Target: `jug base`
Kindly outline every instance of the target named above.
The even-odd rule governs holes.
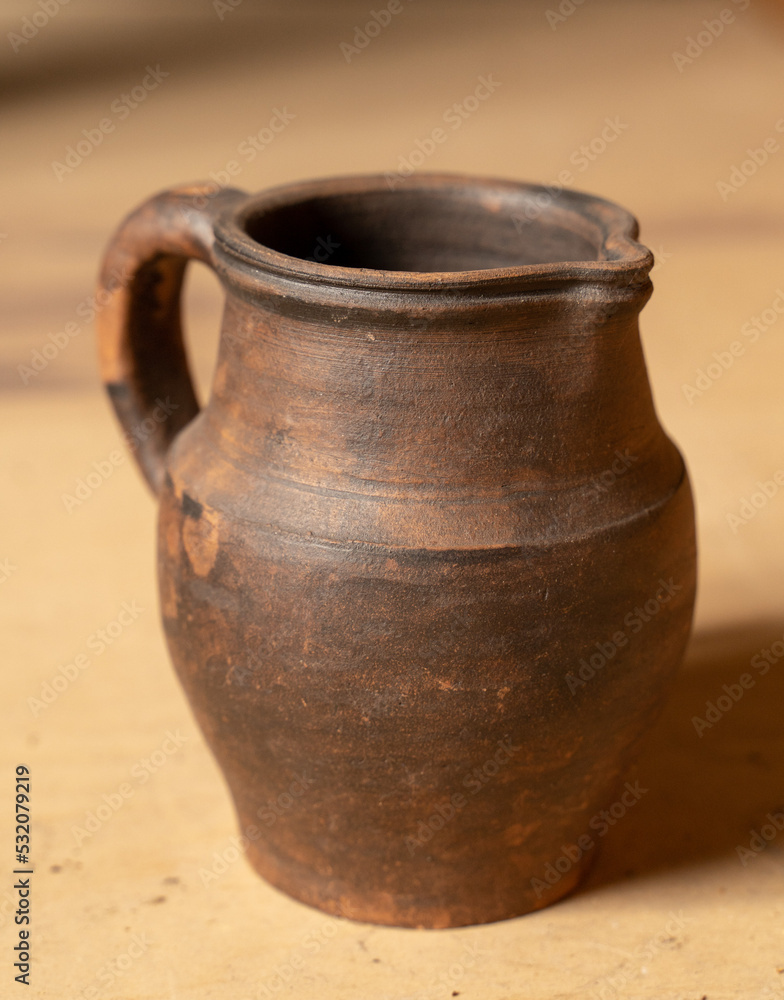
[[[359,922],[403,928],[428,929],[443,929],[485,924],[516,918],[550,906],[572,893],[586,878],[596,859],[586,856],[577,863],[553,885],[544,883],[534,889],[531,878],[521,879],[516,886],[505,885],[501,894],[478,896],[463,872],[455,872],[453,894],[443,893],[441,899],[410,894],[403,895],[380,891],[362,891],[342,880],[321,875],[303,867],[282,863],[257,842],[247,845],[246,852],[249,863],[264,880],[297,901],[331,915]],[[532,870],[538,871],[542,866],[532,865]]]

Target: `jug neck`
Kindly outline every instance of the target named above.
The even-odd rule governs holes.
[[[543,189],[527,184],[421,174],[403,191],[390,191],[382,177],[348,178],[289,186],[251,197],[237,194],[216,222],[214,257],[228,295],[219,360],[207,421],[223,445],[273,476],[320,488],[372,491],[381,486],[435,497],[450,491],[470,495],[509,490],[549,489],[594,475],[618,452],[641,450],[661,433],[653,409],[637,327],[637,316],[650,294],[651,252],[636,242],[637,222],[619,206],[576,192],[565,192],[542,207]],[[321,232],[323,254],[311,252]],[[319,259],[337,244],[330,260]]]
[[[316,487],[373,491],[379,483],[436,497],[448,492],[496,494],[500,490],[550,489],[569,481],[589,480],[618,453],[638,456],[658,430],[637,328],[637,316],[648,289],[609,298],[588,287],[521,296],[494,305],[461,303],[429,312],[426,302],[400,322],[399,314],[371,307],[346,313],[327,307],[305,319],[235,295],[229,295],[208,418],[225,443],[269,475]]]

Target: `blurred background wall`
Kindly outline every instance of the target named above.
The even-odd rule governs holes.
[[[755,482],[782,464],[771,434],[761,441],[760,426],[781,428],[781,408],[774,406],[781,374],[781,331],[772,328],[706,391],[691,396],[684,390],[738,334],[741,326],[774,302],[781,282],[784,135],[774,127],[781,117],[783,22],[780,4],[755,0],[530,2],[402,0],[398,3],[232,0],[142,0],[108,3],[87,0],[5,0],[0,90],[4,112],[2,242],[5,330],[0,347],[0,377],[9,395],[32,398],[80,388],[91,400],[98,395],[91,326],[74,312],[90,293],[102,247],[118,220],[146,195],[174,183],[199,179],[227,180],[227,164],[238,164],[232,183],[250,190],[335,173],[397,170],[448,111],[489,74],[499,85],[418,168],[470,172],[551,183],[568,170],[576,186],[621,202],[641,219],[642,239],[657,253],[656,291],[641,320],[660,415],[689,457],[699,496],[703,561],[701,613],[723,618],[741,605],[767,605],[771,588],[760,586],[759,564],[779,557],[768,544],[755,545],[755,566],[745,561],[744,549],[771,534],[773,509],[739,535],[726,532],[726,515]],[[212,276],[192,268],[189,329],[201,386],[206,389],[219,323],[220,297]],[[79,323],[81,334],[25,386],[16,368],[71,319]],[[769,138],[779,146],[742,186],[724,193],[716,187]],[[272,142],[249,144],[280,110],[289,122]],[[608,121],[616,124],[612,140],[601,148]]]

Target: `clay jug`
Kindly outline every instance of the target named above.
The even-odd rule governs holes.
[[[624,209],[592,196],[503,181],[423,174],[392,187],[379,175],[287,185],[254,196],[205,184],[183,187],[154,196],[125,220],[109,245],[102,272],[99,327],[103,380],[140,466],[159,501],[159,589],[164,629],[179,678],[231,790],[250,862],[265,879],[297,899],[329,912],[383,924],[442,927],[500,920],[545,906],[574,888],[601,843],[598,815],[630,795],[623,778],[637,742],[659,712],[687,642],[696,587],[693,502],[682,457],[657,422],[639,338],[638,314],[650,295],[651,252],[637,242],[637,223]],[[180,289],[188,260],[200,260],[216,271],[226,295],[217,367],[209,400],[200,410],[189,375],[180,322]]]

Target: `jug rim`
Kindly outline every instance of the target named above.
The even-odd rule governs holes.
[[[516,290],[572,283],[596,283],[620,286],[647,284],[654,254],[637,240],[639,229],[636,218],[618,204],[579,190],[467,174],[416,172],[397,187],[391,187],[388,174],[354,174],[279,185],[255,194],[237,193],[238,199],[226,207],[215,222],[216,242],[222,251],[237,261],[276,276],[323,285],[404,292],[439,288],[501,290],[513,285]],[[432,269],[352,266],[309,259],[282,250],[254,238],[253,231],[261,221],[310,206],[354,198],[355,205],[373,198],[380,205],[387,199],[402,201],[419,198],[424,210],[438,198],[460,202],[485,212],[489,225],[504,225],[508,242],[510,225],[532,237],[541,232],[561,232],[594,247],[595,258],[521,263],[503,266]]]

